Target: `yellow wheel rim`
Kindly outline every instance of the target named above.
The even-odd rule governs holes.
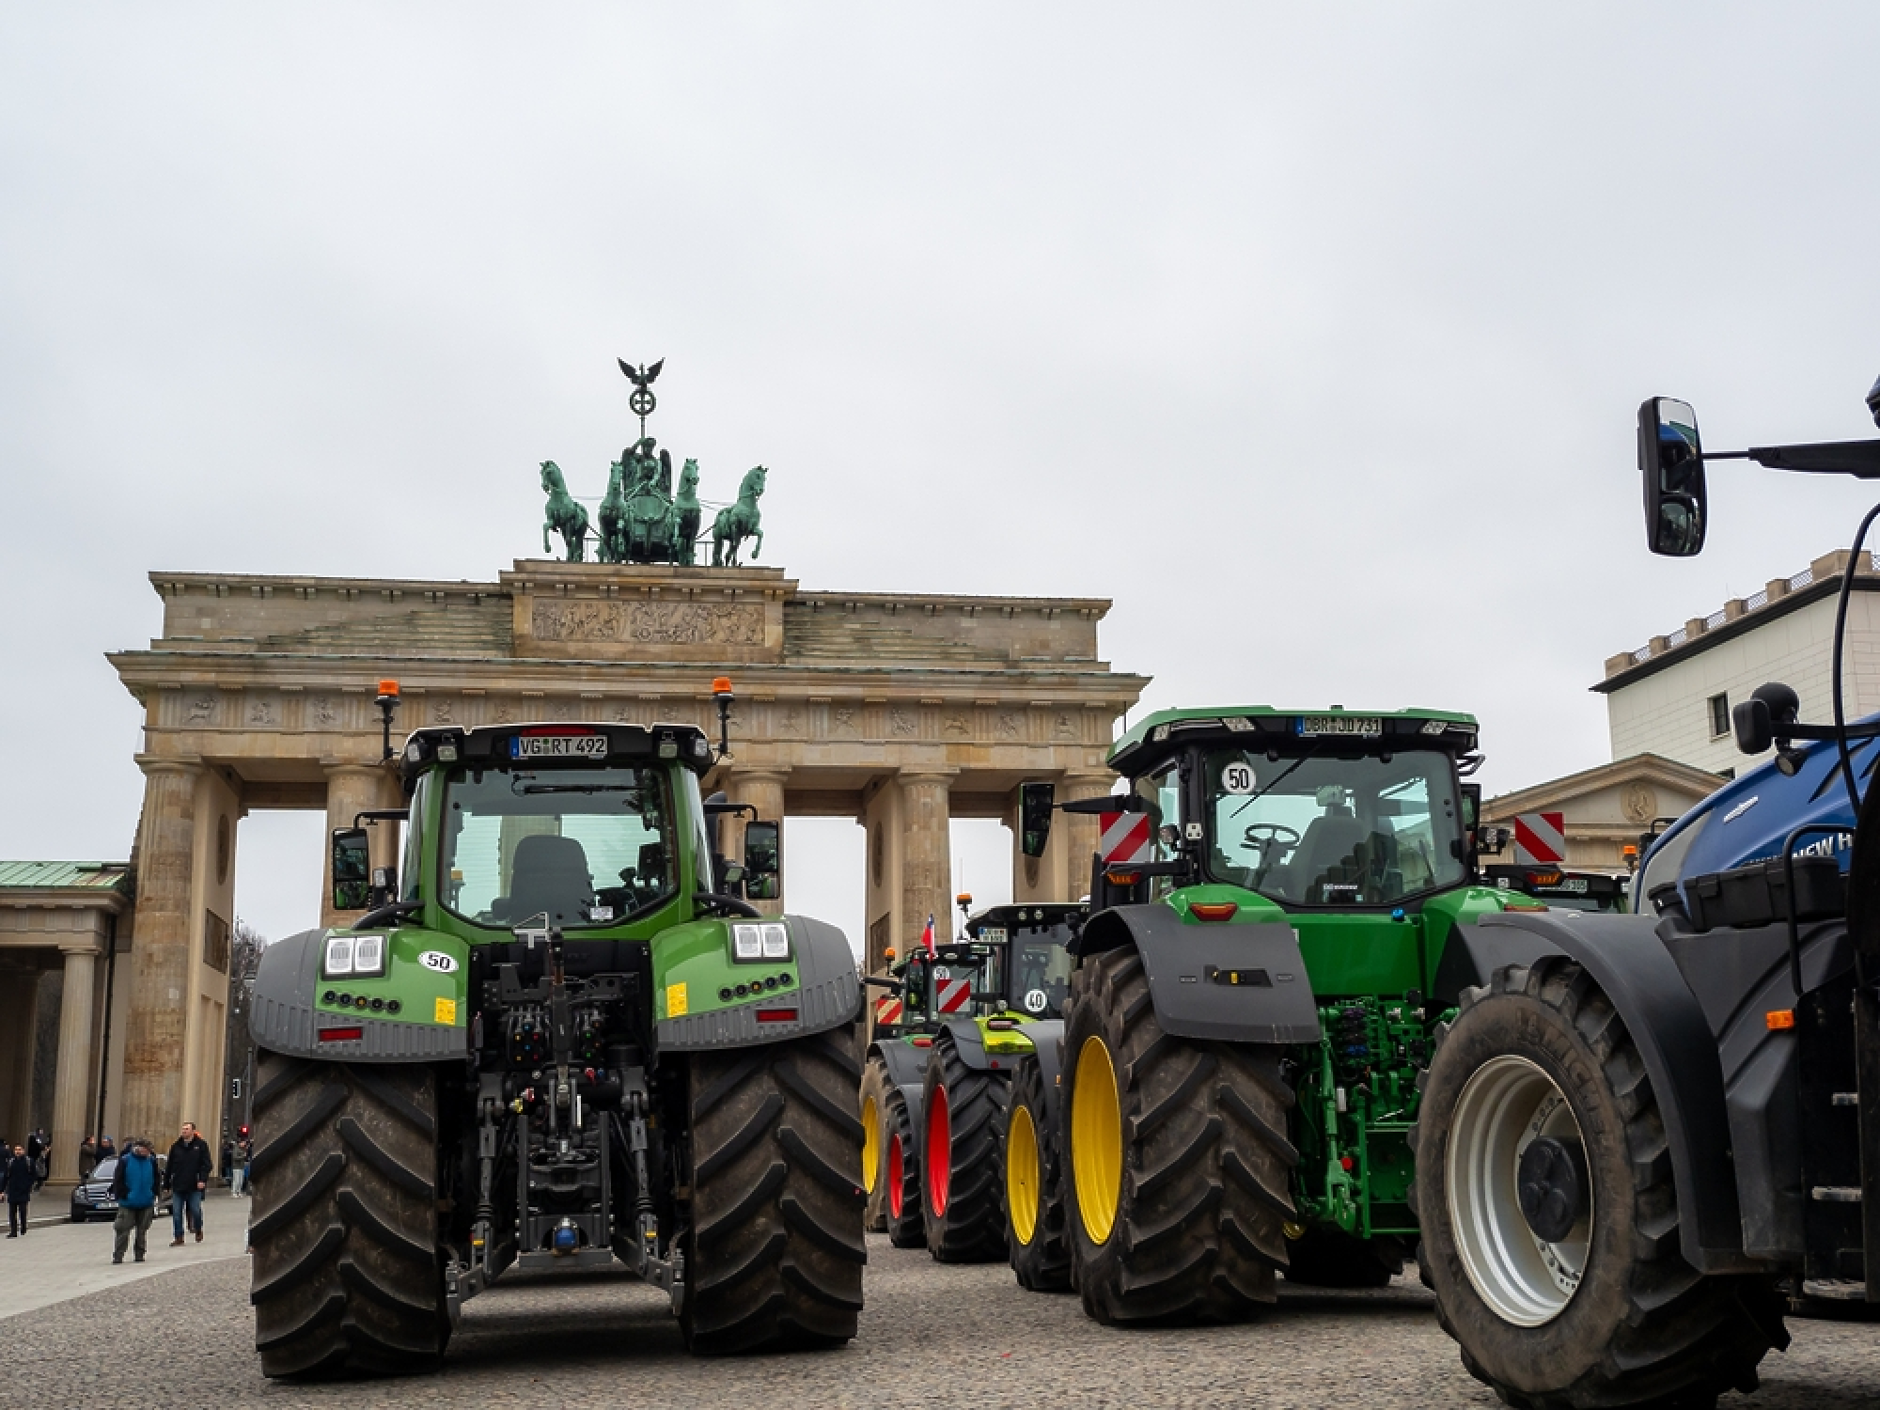
[[[879,1183],[881,1146],[880,1133],[880,1115],[875,1097],[871,1094],[864,1100],[862,1114],[864,1133],[862,1155],[862,1179],[865,1192],[872,1195]]]
[[[1014,1236],[1021,1245],[1030,1247],[1036,1228],[1041,1184],[1036,1133],[1029,1106],[1019,1105],[1013,1109],[1008,1129],[1006,1157],[1007,1198]]]
[[[1092,1036],[1083,1043],[1076,1064],[1070,1128],[1074,1186],[1083,1228],[1093,1243],[1106,1243],[1114,1226],[1120,1193],[1123,1158],[1119,1095],[1112,1060],[1101,1038]]]

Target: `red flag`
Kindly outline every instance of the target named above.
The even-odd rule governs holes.
[[[931,913],[928,918],[921,937],[930,959],[936,955],[936,948],[934,932],[934,918]]]

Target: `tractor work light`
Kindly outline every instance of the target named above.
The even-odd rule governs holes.
[[[459,760],[459,749],[456,740],[447,738],[439,741],[437,745],[436,754],[439,761],[451,765]]]
[[[355,937],[349,935],[337,935],[328,937],[323,958],[322,972],[325,979],[353,975]]]
[[[732,925],[733,958],[740,963],[787,960],[792,956],[787,928],[780,922],[761,923],[740,923]]]
[[[353,954],[353,972],[355,976],[382,976],[385,972],[385,936],[374,934],[356,936]]]

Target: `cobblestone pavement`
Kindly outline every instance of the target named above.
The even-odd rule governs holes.
[[[1082,1406],[1388,1407],[1491,1406],[1497,1402],[1463,1372],[1421,1289],[1403,1281],[1374,1294],[1283,1293],[1280,1307],[1253,1326],[1130,1332],[1101,1328],[1084,1317],[1075,1297],[1026,1294],[1003,1267],[943,1267],[874,1236],[861,1336],[848,1350],[703,1362],[687,1356],[661,1296],[612,1274],[511,1277],[468,1305],[441,1376],[395,1382],[305,1386],[266,1383],[253,1355],[245,1260],[204,1263],[0,1321],[7,1383],[74,1401],[144,1407],[538,1406],[707,1406],[741,1410],[783,1410],[787,1407]],[[1766,1360],[1761,1392],[1724,1398],[1724,1410],[1852,1410],[1880,1403],[1880,1325],[1798,1320],[1792,1350]]]

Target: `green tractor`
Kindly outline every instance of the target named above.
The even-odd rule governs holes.
[[[923,1076],[934,1035],[948,1020],[986,1011],[996,997],[989,989],[993,952],[989,946],[962,939],[919,950],[892,966],[889,978],[866,980],[890,991],[876,1003],[874,1031],[864,1059],[860,1089],[860,1116],[864,1133],[862,1167],[869,1231],[886,1231],[897,1248],[925,1247],[926,1237],[922,1211],[920,1141],[924,1093]]]
[[[418,729],[401,754],[408,808],[363,816],[334,836],[335,905],[372,907],[352,928],[308,932],[269,946],[258,969],[251,1023],[260,1054],[255,1102],[251,1242],[257,1346],[267,1376],[402,1374],[436,1369],[463,1302],[508,1269],[620,1265],[668,1294],[689,1348],[700,1355],[844,1343],[856,1334],[865,1254],[856,1091],[862,987],[847,941],[834,927],[798,916],[765,917],[732,890],[775,896],[776,836],[755,822],[747,830],[748,878],[713,856],[714,822],[733,806],[700,797],[713,750],[696,727],[544,724]],[[370,868],[366,822],[407,822],[401,871]]]
[[[968,938],[987,952],[979,1014],[946,1019],[932,1036],[922,1075],[918,1147],[925,1246],[941,1262],[993,1262],[1008,1256],[1002,1157],[1008,1141],[1006,1113],[1013,1078],[1040,1043],[1056,1044],[1062,1030],[1057,1016],[1068,996],[1073,963],[1068,947],[1084,914],[1083,905],[1024,903],[991,908],[967,922]]]
[[[1418,1112],[1418,1078],[1461,989],[1487,977],[1469,940],[1480,918],[1540,903],[1478,882],[1474,832],[1479,789],[1460,780],[1480,762],[1472,717],[1424,710],[1372,714],[1234,707],[1156,712],[1118,741],[1109,762],[1130,785],[1124,794],[1060,805],[1060,810],[1105,815],[1089,910],[1075,941],[1076,964],[1060,1042],[1041,1041],[1012,1076],[1003,1178],[1010,1261],[1022,1285],[1077,1289],[1090,1316],[1113,1324],[1241,1320],[1276,1297],[1276,1277],[1323,1286],[1380,1286],[1401,1269],[1416,1240],[1408,1134]]]
[[[1033,1051],[1032,1034],[1057,1035],[1051,1021],[1067,995],[1071,963],[1067,948],[1082,905],[1028,903],[990,908],[965,921],[961,938],[897,965],[892,982],[901,1024],[887,1031],[878,1026],[865,1061],[861,1099],[865,1135],[864,1180],[871,1197],[871,1228],[885,1228],[897,1248],[927,1247],[940,1262],[995,1261],[1005,1256],[1000,1168],[1007,1082],[1019,1058]]]

